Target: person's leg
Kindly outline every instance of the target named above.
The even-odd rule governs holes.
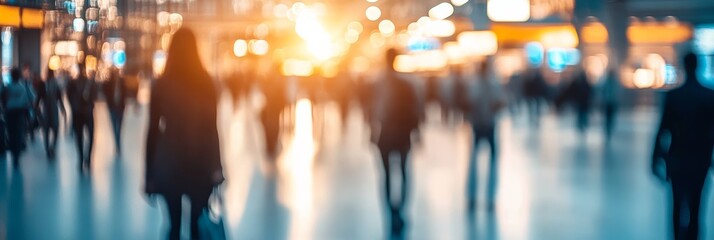
[[[487,131],[486,135],[486,139],[490,147],[490,154],[489,175],[487,189],[487,196],[488,200],[487,202],[489,211],[495,209],[495,200],[497,184],[498,176],[498,161],[497,157],[498,155],[498,151],[497,144],[495,136],[495,126],[491,126]]]
[[[478,150],[478,146],[481,135],[474,125],[473,128],[473,145],[470,156],[469,161],[467,183],[467,198],[468,210],[471,211],[475,210],[477,199],[477,190],[478,186],[477,182],[478,176],[478,165],[477,160]]]
[[[52,158],[54,158],[56,157],[57,145],[59,134],[59,125],[58,123],[56,124],[50,128],[51,132],[50,149],[51,152],[50,153]]]
[[[50,134],[51,128],[49,122],[45,122],[43,128],[44,144],[47,158],[50,159],[52,158],[50,140]]]
[[[400,152],[400,164],[401,178],[402,176],[401,183],[401,194],[400,199],[398,203],[398,209],[401,211],[404,207],[408,198],[409,194],[410,186],[408,168],[408,164],[409,150],[404,150]]]
[[[382,164],[384,172],[384,191],[386,203],[390,210],[394,209],[391,196],[391,181],[390,160],[389,155],[390,151],[386,150],[380,150],[382,160]]]
[[[190,233],[191,239],[199,239],[200,235],[198,221],[200,217],[204,212],[204,211],[208,206],[208,202],[210,195],[212,192],[212,188],[208,188],[195,193],[190,195],[191,205],[190,228]]]
[[[88,134],[87,139],[87,147],[86,145],[87,150],[86,154],[84,157],[88,168],[91,169],[91,160],[93,148],[95,130],[94,132],[94,120],[93,115],[91,115],[86,118],[86,126]]]
[[[83,129],[84,124],[82,118],[79,118],[81,117],[75,115],[74,117],[73,115],[72,126],[74,134],[75,142],[77,150],[79,168],[82,169],[84,164],[84,127]]]
[[[182,207],[181,194],[175,194],[165,194],[163,195],[166,202],[168,208],[169,218],[170,219],[169,224],[169,231],[168,240],[180,240],[181,221],[182,211]]]
[[[19,169],[19,163],[20,155],[20,151],[16,150],[11,150],[10,153],[12,160],[13,164],[13,168],[15,169]]]
[[[111,119],[114,138],[116,153],[121,156],[121,134],[123,115],[123,109],[111,109],[110,111],[110,115]]]
[[[702,194],[704,183],[706,179],[706,175],[702,176],[704,177],[699,177],[692,182],[690,190],[687,194],[687,205],[689,209],[689,223],[687,229],[687,240],[697,240],[699,235],[700,206]]]
[[[671,178],[672,198],[672,204],[673,202],[672,211],[672,223],[674,238],[676,240],[682,240],[687,238],[685,238],[687,231],[688,219],[686,220],[682,218],[690,214],[687,213],[688,209],[686,198],[687,190],[688,186],[685,182],[681,180],[681,177],[675,177],[677,176]]]

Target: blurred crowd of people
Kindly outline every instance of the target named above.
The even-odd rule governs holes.
[[[472,131],[472,149],[469,160],[466,196],[468,212],[473,213],[477,210],[478,148],[483,139],[489,147],[489,172],[486,195],[486,210],[491,211],[495,208],[499,151],[498,128],[501,112],[508,110],[515,116],[525,107],[531,126],[538,127],[544,106],[559,111],[570,108],[575,112],[575,125],[583,137],[588,130],[590,113],[598,105],[603,113],[605,137],[609,140],[613,133],[618,100],[616,75],[613,70],[605,76],[600,86],[595,86],[580,66],[565,71],[557,85],[548,83],[539,67],[515,74],[505,81],[495,73],[492,60],[487,58],[472,67],[474,73],[468,73],[461,67],[452,67],[446,77],[451,79],[453,86],[444,88],[445,77],[434,74],[406,74],[397,72],[393,66],[400,51],[393,49],[386,51],[382,75],[376,76],[354,76],[343,71],[332,77],[286,77],[278,75],[278,70],[262,75],[247,69],[221,82],[215,81],[201,63],[195,36],[189,30],[181,29],[176,32],[172,40],[164,73],[153,83],[150,100],[146,154],[145,193],[151,196],[160,195],[167,203],[170,219],[169,239],[179,239],[182,210],[181,198],[185,195],[191,200],[190,231],[192,238],[201,238],[199,226],[213,191],[224,182],[217,122],[217,114],[220,84],[229,90],[235,102],[244,101],[253,89],[260,89],[266,102],[259,115],[265,135],[266,157],[274,163],[281,151],[280,138],[285,132],[283,117],[295,103],[297,95],[310,99],[313,104],[330,101],[336,102],[343,120],[347,118],[353,105],[359,105],[372,132],[371,141],[379,149],[383,171],[382,181],[384,201],[391,237],[402,238],[409,219],[404,210],[410,191],[409,157],[413,147],[422,144],[420,129],[426,120],[426,108],[430,105],[440,106],[443,123],[452,124],[456,122],[468,124]],[[107,104],[117,156],[122,156],[122,124],[127,105],[136,94],[134,89],[128,88],[120,69],[113,68],[105,79],[99,81],[96,73],[80,64],[76,75],[47,69],[44,78],[25,67],[12,70],[12,82],[2,89],[3,145],[10,153],[16,170],[21,164],[21,156],[37,130],[41,130],[48,160],[56,158],[60,124],[66,122],[75,141],[80,172],[90,170],[95,126],[95,103],[102,98]],[[674,196],[674,222],[676,239],[696,239],[698,229],[697,220],[703,183],[710,164],[714,135],[714,99],[711,92],[698,85],[693,73],[696,68],[696,59],[685,58],[688,80],[684,87],[668,93],[653,160],[653,171],[664,180],[671,180]],[[672,143],[666,148],[659,139],[668,132]],[[685,210],[690,218],[686,223],[680,221]],[[666,166],[666,173],[659,170],[663,162]],[[70,108],[65,110],[65,98]]]
[[[11,81],[0,90],[2,98],[2,106],[0,140],[0,150],[10,152],[14,168],[19,170],[21,163],[21,156],[25,151],[29,142],[35,141],[36,135],[42,135],[47,160],[53,160],[57,159],[57,144],[60,137],[60,127],[63,123],[68,129],[67,133],[73,136],[76,145],[79,169],[82,171],[90,169],[92,151],[94,143],[94,107],[101,93],[107,105],[111,116],[115,139],[117,155],[121,155],[121,128],[125,105],[130,99],[129,92],[131,92],[118,68],[111,68],[109,77],[101,81],[97,81],[97,75],[94,71],[85,69],[83,64],[78,65],[77,74],[72,74],[67,71],[46,69],[43,77],[38,73],[32,72],[29,64],[24,64],[21,70],[15,67],[11,71]]]

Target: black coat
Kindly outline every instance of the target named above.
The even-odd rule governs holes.
[[[215,89],[196,89],[178,84],[170,80],[158,80],[152,90],[150,108],[150,115],[146,151],[146,192],[151,193],[167,193],[171,192],[190,193],[210,188],[222,182],[223,178],[220,154],[219,138],[217,130],[217,95]]]

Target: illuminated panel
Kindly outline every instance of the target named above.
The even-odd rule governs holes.
[[[669,23],[667,24],[639,24],[628,27],[627,35],[630,42],[636,44],[668,44],[684,42],[690,40],[692,36],[692,28],[688,25],[678,23],[674,24]]]
[[[517,45],[523,45],[532,42],[540,42],[549,47],[573,48],[577,46],[578,38],[574,27],[570,24],[531,24],[527,25],[519,24],[494,23],[491,30],[497,35],[499,44],[504,45],[508,45],[512,44]],[[554,45],[556,46],[548,46],[548,44]],[[547,43],[543,42],[544,40],[549,42]],[[557,39],[560,37],[564,39]]]
[[[523,22],[527,21],[530,17],[530,0],[489,0],[487,4],[487,12],[488,18],[495,22]]]
[[[488,55],[492,55],[496,53],[498,49],[498,39],[494,32],[488,31],[467,31],[459,34],[457,39],[459,44],[464,51],[471,55],[478,56]]]
[[[23,9],[22,12],[22,26],[26,28],[29,28],[40,29],[43,27],[44,19],[44,13],[42,10],[28,9]]]
[[[19,27],[21,21],[20,16],[20,9],[17,7],[6,6],[0,5],[0,26],[4,26]]]

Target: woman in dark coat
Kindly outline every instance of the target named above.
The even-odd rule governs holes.
[[[189,29],[181,29],[173,36],[165,71],[152,88],[149,124],[146,152],[146,169],[145,190],[147,194],[161,194],[166,200],[170,217],[170,228],[169,239],[179,239],[182,208],[181,197],[186,194],[191,202],[191,213],[190,222],[192,239],[197,239],[199,235],[197,220],[207,206],[209,197],[214,187],[224,180],[221,167],[219,140],[217,129],[217,93],[209,75],[200,62],[195,35]]]

